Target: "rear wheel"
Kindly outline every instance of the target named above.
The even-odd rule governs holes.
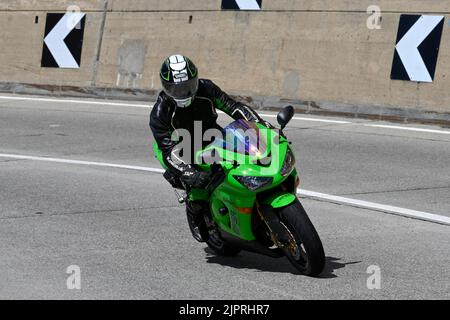
[[[280,209],[280,218],[282,226],[286,229],[289,240],[289,244],[284,249],[286,255],[290,262],[303,274],[310,276],[317,276],[323,271],[325,263],[325,256],[321,240],[307,214],[300,202],[298,200],[289,206]]]

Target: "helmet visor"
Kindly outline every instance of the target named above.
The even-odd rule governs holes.
[[[170,83],[166,82],[164,85],[164,90],[166,94],[175,99],[186,99],[192,97],[196,94],[198,87],[198,79],[196,76],[195,78],[185,81],[177,83]]]

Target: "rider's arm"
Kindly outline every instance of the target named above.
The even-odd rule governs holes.
[[[155,140],[157,142],[158,146],[162,153],[164,162],[171,172],[180,175],[190,166],[183,161],[183,160],[176,156],[177,148],[176,149],[177,141],[172,140],[172,135],[173,129],[170,122],[171,118],[168,107],[161,105],[166,103],[159,97],[150,115],[150,122],[149,124]]]
[[[179,156],[181,145],[172,139],[172,135],[173,129],[171,125],[171,114],[166,112],[169,109],[161,107],[161,103],[164,103],[160,97],[154,107],[150,115],[150,122],[149,124],[155,140],[163,155],[163,160],[169,171],[176,175],[189,185],[196,187],[203,187],[208,182],[206,173],[196,170],[191,164],[187,163]]]
[[[244,119],[250,121],[265,123],[254,110],[250,107],[240,102],[236,101],[230,97],[217,86],[210,80],[202,79],[199,81],[203,82],[203,86],[207,92],[209,96],[213,99],[216,108],[224,112],[236,120],[240,119]]]

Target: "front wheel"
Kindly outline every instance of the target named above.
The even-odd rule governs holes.
[[[310,276],[317,276],[323,271],[325,264],[325,256],[323,246],[318,234],[308,216],[301,203],[298,200],[289,206],[280,209],[280,222],[286,230],[290,240],[288,245],[284,249],[286,255],[289,260],[302,274]]]

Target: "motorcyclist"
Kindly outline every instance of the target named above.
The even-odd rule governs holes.
[[[157,144],[163,155],[163,160],[168,169],[164,177],[171,182],[173,186],[181,184],[185,189],[196,188],[205,188],[209,182],[209,174],[196,168],[195,164],[179,157],[179,142],[171,138],[175,130],[183,129],[188,130],[190,134],[194,136],[194,121],[201,121],[203,132],[211,128],[218,128],[216,121],[218,117],[216,109],[221,110],[236,120],[243,119],[262,123],[267,126],[271,125],[261,119],[252,108],[231,98],[210,80],[198,78],[198,71],[195,65],[188,57],[177,54],[169,57],[163,62],[160,72],[160,78],[163,89],[160,93],[150,115],[150,127]],[[204,218],[205,211],[208,210],[206,205],[187,202],[187,209],[188,222],[194,237],[197,241],[203,242],[207,240],[208,234]]]

